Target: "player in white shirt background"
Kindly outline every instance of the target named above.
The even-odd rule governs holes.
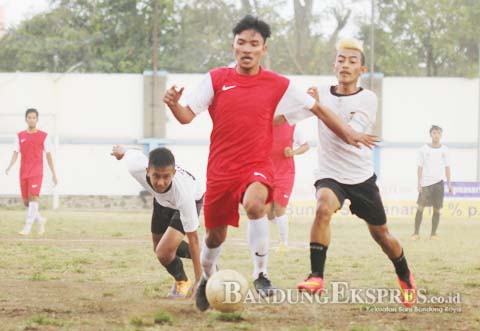
[[[417,210],[415,218],[415,224],[414,233],[410,239],[417,240],[420,238],[419,233],[423,215],[424,208],[431,205],[433,209],[431,233],[430,239],[440,239],[437,235],[437,231],[440,219],[440,213],[443,206],[444,194],[444,178],[446,178],[449,192],[452,193],[451,178],[451,171],[447,146],[441,144],[441,140],[443,131],[442,128],[433,124],[429,131],[431,138],[431,143],[423,146],[419,149],[417,165],[418,189]]]
[[[203,203],[203,197],[205,190],[204,182],[197,179],[187,171],[175,164],[175,158],[168,148],[158,148],[151,151],[148,158],[140,151],[126,148],[115,144],[111,154],[119,160],[124,159],[130,173],[146,190],[154,196],[154,204],[151,227],[153,247],[159,261],[175,280],[172,290],[166,297],[171,298],[186,298],[193,287],[185,272],[181,258],[191,258],[193,264],[196,282],[193,288],[195,289],[201,276],[200,249],[197,231],[199,224],[198,216]],[[188,239],[188,244],[183,240],[185,235]]]

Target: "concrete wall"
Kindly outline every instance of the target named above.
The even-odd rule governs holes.
[[[38,74],[14,73],[0,75],[0,170],[0,195],[19,194],[18,181],[18,163],[8,178],[3,171],[11,158],[11,142],[15,133],[24,128],[23,113],[27,107],[36,107],[40,112],[40,127],[60,137],[60,144],[54,154],[59,180],[58,192],[63,195],[136,195],[141,189],[127,174],[124,165],[108,155],[113,142],[132,144],[143,136],[143,79],[141,75],[73,74]],[[428,141],[428,127],[434,123],[444,127],[444,142],[471,143],[476,140],[476,128],[478,112],[478,80],[451,78],[385,78],[383,88],[383,140],[398,142],[419,142]],[[381,151],[381,184],[385,193],[392,198],[415,196],[416,170],[416,146],[405,148],[386,148]],[[188,125],[179,125],[169,112],[167,116],[167,137],[173,139],[208,140],[211,127],[211,121],[206,111]],[[313,193],[312,181],[317,156],[313,150],[297,158],[297,178],[293,198],[310,198]],[[208,145],[193,146],[173,145],[172,149],[176,155],[178,162],[200,176],[204,176],[208,154]],[[454,180],[475,180],[476,153],[474,149],[451,149]],[[167,76],[167,87],[173,84],[186,87],[185,94],[190,93],[199,82],[203,75],[171,74]],[[295,76],[289,78],[302,89],[317,84],[334,84],[335,77]],[[310,140],[316,141],[316,126],[314,118],[298,124]],[[51,194],[50,173],[46,171],[43,194]]]

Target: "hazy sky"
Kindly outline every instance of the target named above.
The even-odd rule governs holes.
[[[0,6],[4,7],[6,24],[8,26],[17,24],[24,19],[31,17],[35,14],[49,8],[49,0],[0,0]],[[320,14],[323,19],[322,22],[321,31],[327,33],[327,34],[333,30],[334,24],[330,13],[325,13],[324,9],[333,3],[343,3],[353,10],[353,16],[360,16],[369,15],[370,7],[370,0],[344,0],[340,1],[336,0],[326,0],[328,1],[314,2],[314,11],[316,14]],[[357,30],[352,18],[351,18],[349,23],[341,35],[346,36],[354,34]],[[283,12],[288,16],[293,16],[293,7],[290,2]]]
[[[30,17],[37,13],[48,9],[49,1],[47,0],[0,0],[0,5],[4,8],[6,24],[8,26],[19,23],[22,20],[27,17]]]

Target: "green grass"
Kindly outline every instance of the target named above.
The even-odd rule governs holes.
[[[162,310],[158,310],[154,315],[154,323],[157,324],[171,323],[173,322],[173,318],[172,317],[169,313]]]
[[[409,241],[413,222],[398,219],[389,221],[390,232],[400,240],[419,287],[428,290],[428,295],[444,295],[461,292],[463,313],[454,314],[414,313],[389,313],[375,312],[368,308],[373,304],[303,304],[289,305],[247,304],[241,314],[221,314],[215,311],[197,312],[193,300],[169,300],[165,298],[172,285],[172,278],[158,262],[152,249],[150,229],[150,212],[118,212],[44,211],[49,220],[44,237],[20,237],[17,233],[24,221],[24,210],[0,210],[0,250],[2,254],[0,261],[0,330],[5,331],[23,330],[40,331],[94,330],[117,331],[156,330],[179,331],[194,328],[200,330],[222,331],[226,330],[323,331],[345,330],[349,331],[382,330],[388,331],[413,330],[442,331],[446,329],[459,330],[479,330],[478,299],[480,295],[480,282],[476,279],[480,266],[478,262],[480,222],[442,219],[440,226],[441,241],[423,240]],[[332,282],[347,282],[351,288],[397,288],[397,281],[392,264],[371,238],[364,223],[355,219],[337,218],[332,223],[332,238],[325,270],[325,284],[327,289]],[[271,224],[271,248],[269,256],[269,275],[275,285],[285,289],[291,289],[308,274],[310,265],[308,244],[311,220],[298,218],[290,221],[291,250],[281,254],[275,253],[278,238],[277,229]],[[219,264],[222,269],[235,269],[247,278],[251,287],[252,262],[246,239],[246,221],[242,220],[240,229],[230,228],[227,241],[223,246]],[[190,260],[183,260],[187,274],[193,279],[193,272]],[[203,226],[200,230],[200,239],[204,234]]]
[[[215,319],[220,321],[229,322],[239,322],[244,320],[244,319],[241,313],[237,313],[233,312],[235,313],[220,313],[216,314]]]

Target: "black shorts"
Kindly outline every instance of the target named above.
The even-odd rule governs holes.
[[[343,184],[329,178],[317,180],[314,185],[317,191],[321,188],[328,188],[333,191],[342,206],[345,199],[349,199],[351,203],[350,206],[350,211],[355,215],[372,225],[382,225],[386,223],[386,216],[384,208],[376,181],[377,178],[375,174],[374,175],[362,183],[350,185],[348,184]]]
[[[431,206],[436,209],[440,209],[443,207],[444,193],[444,182],[443,180],[439,182],[422,188],[422,192],[419,193],[417,201],[417,205],[426,207]]]
[[[180,214],[178,210],[162,206],[153,198],[153,210],[151,222],[151,233],[160,235],[165,233],[168,227],[171,227],[185,234],[182,223],[180,218]],[[203,196],[200,200],[196,201],[197,214],[199,215],[203,204]]]

